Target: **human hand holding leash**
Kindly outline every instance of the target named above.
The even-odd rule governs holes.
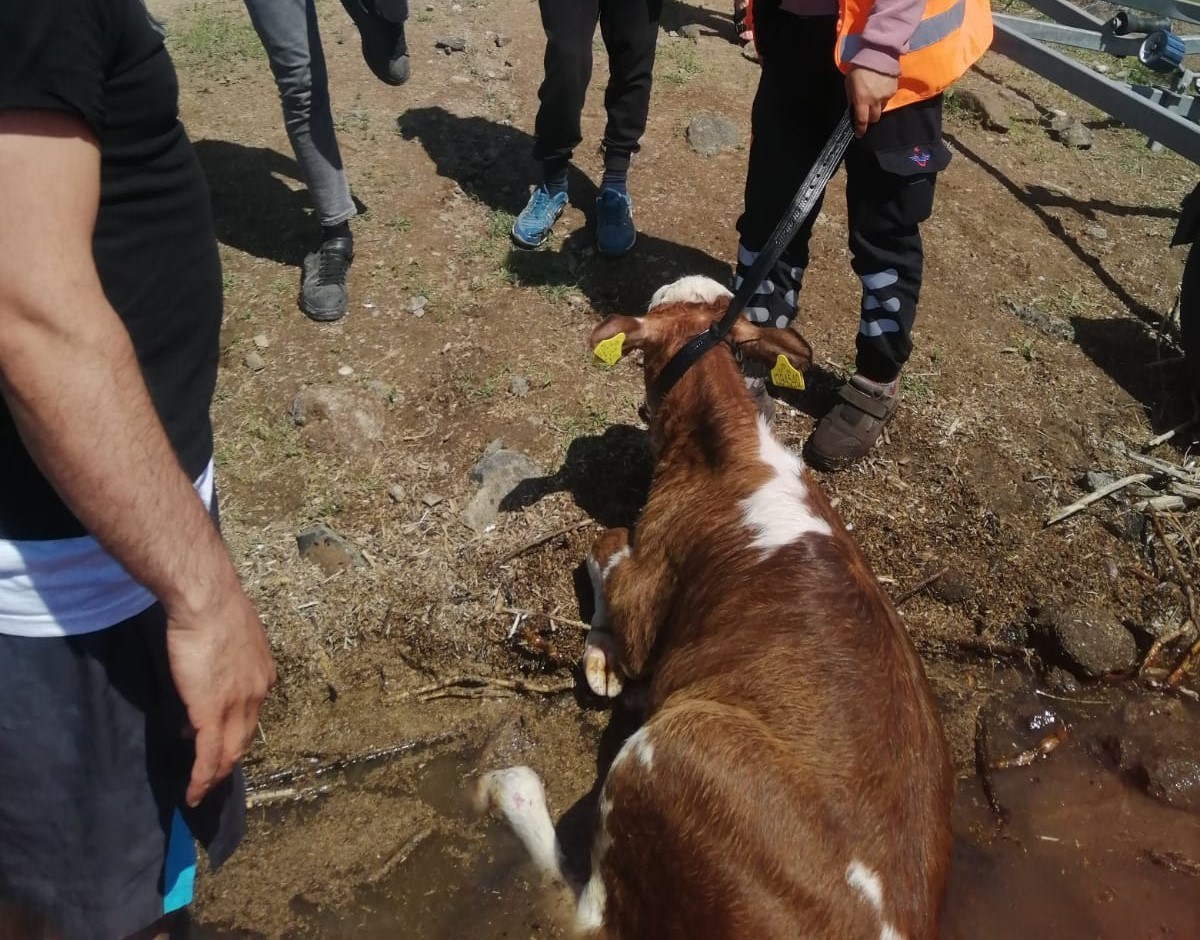
[[[860,138],[864,135],[869,125],[878,121],[886,104],[898,89],[898,78],[860,67],[852,66],[845,79],[847,99],[854,121],[854,135]]]

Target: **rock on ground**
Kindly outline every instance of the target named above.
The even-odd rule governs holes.
[[[1035,626],[1037,635],[1043,641],[1049,660],[1058,663],[1080,678],[1092,679],[1130,668],[1136,662],[1137,648],[1133,636],[1107,611],[1074,606],[1053,606],[1042,609]]]
[[[953,100],[965,111],[977,117],[984,129],[1002,133],[1008,133],[1011,125],[1009,111],[1005,101],[998,92],[993,89],[985,87],[969,88],[961,87],[955,89]]]
[[[701,112],[694,117],[687,127],[686,138],[691,149],[702,156],[713,156],[719,153],[736,149],[739,143],[737,128],[730,120],[720,115],[709,112]]]
[[[385,422],[385,409],[381,401],[352,389],[327,386],[314,386],[302,390],[289,404],[288,413],[294,424],[300,427],[306,444],[322,452],[359,455],[370,451],[376,443],[382,439]]]
[[[1173,807],[1200,813],[1200,748],[1196,748],[1197,730],[1195,719],[1179,700],[1159,702],[1135,702],[1126,707],[1121,728],[1108,737],[1104,743],[1109,753],[1127,777],[1144,788],[1148,795]]]
[[[497,519],[502,501],[525,481],[542,477],[542,470],[533,460],[521,453],[504,449],[494,442],[471,470],[469,475],[472,480],[480,484],[480,488],[465,510],[463,516],[467,525],[478,532],[483,531]]]
[[[363,566],[363,558],[358,549],[348,540],[321,522],[302,529],[297,535],[297,546],[300,557],[317,565],[327,574],[333,574],[340,570]]]

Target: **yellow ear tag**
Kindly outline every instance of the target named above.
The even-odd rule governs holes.
[[[594,348],[594,354],[596,358],[606,365],[613,366],[621,357],[623,349],[623,344],[626,334],[622,331],[613,336],[598,343]]]
[[[794,368],[783,354],[779,354],[775,365],[770,372],[770,377],[773,384],[778,387],[795,389],[802,391],[806,388],[802,373]]]

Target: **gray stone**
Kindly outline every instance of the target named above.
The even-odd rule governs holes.
[[[367,382],[366,387],[369,392],[376,397],[382,400],[390,403],[395,400],[395,391],[394,387],[378,379],[373,379]]]
[[[471,83],[471,79],[469,77],[461,75],[454,75],[450,77],[450,83],[457,85],[466,85]]]
[[[498,48],[502,48],[510,44],[512,40],[510,36],[497,33],[494,38],[494,43]]]
[[[1007,134],[1010,129],[1010,115],[1004,99],[995,90],[984,87],[974,89],[962,87],[954,90],[953,101],[965,111],[977,117],[984,129]]]
[[[1049,111],[1049,127],[1052,132],[1056,134],[1060,134],[1066,131],[1076,121],[1067,112],[1055,109]]]
[[[408,300],[405,307],[406,311],[419,317],[424,315],[423,313],[429,302],[427,297],[420,295],[416,295]]]
[[[720,115],[709,112],[701,112],[695,116],[689,124],[686,131],[686,139],[692,150],[703,156],[713,156],[719,153],[736,149],[739,142],[738,130],[730,120]]]
[[[1108,232],[1106,228],[1097,224],[1092,224],[1086,227],[1086,233],[1093,238],[1100,240],[1104,240],[1108,238]]]
[[[960,606],[965,604],[972,596],[974,592],[970,576],[961,570],[949,567],[942,575],[931,583],[928,589],[930,595],[940,602],[950,606]]]
[[[477,532],[482,532],[497,519],[503,500],[507,497],[525,481],[539,478],[543,475],[540,467],[524,454],[499,448],[486,454],[470,471],[469,477],[481,485],[462,515],[466,524]]]
[[[393,484],[387,488],[388,495],[395,503],[402,503],[406,497],[406,492],[400,484]]]
[[[246,368],[254,372],[261,371],[266,365],[266,361],[257,351],[251,350],[245,354],[242,361]]]
[[[265,334],[258,334],[253,339],[254,346],[258,349],[267,349],[270,345],[269,337]]]
[[[450,52],[464,52],[466,49],[466,40],[462,37],[438,37],[435,42],[436,48],[444,49]]]
[[[333,574],[341,570],[363,566],[363,559],[359,550],[348,540],[321,522],[302,529],[296,536],[297,546],[300,557],[317,565],[327,574]]]
[[[509,387],[509,391],[514,397],[523,398],[529,394],[530,388],[529,382],[524,376],[518,375],[513,375],[510,380]]]
[[[1027,97],[1012,89],[1002,86],[994,88],[1005,101],[1010,115],[1013,119],[1033,123],[1039,122],[1042,117],[1042,113],[1037,104]]]
[[[1052,667],[1046,675],[1046,686],[1051,693],[1070,695],[1078,692],[1080,688],[1074,676],[1069,672],[1059,667]]]
[[[1073,341],[1075,333],[1073,325],[1066,319],[1028,304],[1023,304],[1007,300],[1006,305],[1009,311],[1020,320],[1044,334],[1059,339]]]
[[[1076,149],[1090,149],[1093,144],[1093,135],[1092,131],[1080,122],[1076,122],[1068,130],[1065,135],[1063,142],[1069,147]]]
[[[1050,122],[1050,128],[1057,140],[1069,147],[1075,149],[1089,149],[1093,143],[1093,133],[1084,124],[1068,115],[1063,116],[1055,115]]]
[[[1063,666],[1079,678],[1094,679],[1130,668],[1136,662],[1137,648],[1133,636],[1109,612],[1073,606],[1053,607],[1042,609],[1035,626],[1045,645],[1050,659]]]
[[[680,35],[685,38],[694,41],[698,41],[702,35],[702,29],[700,25],[696,24],[687,24],[680,28]]]
[[[329,386],[313,386],[303,390],[289,403],[288,414],[294,424],[302,429],[302,436],[308,445],[322,451],[333,453],[366,454],[383,438],[385,411],[381,402],[353,389]]]
[[[1200,812],[1200,753],[1195,744],[1200,738],[1200,722],[1193,711],[1168,702],[1143,702],[1134,707],[1127,707],[1123,716],[1124,726],[1109,737],[1105,745],[1127,778],[1141,785],[1151,797],[1179,809]]]
[[[742,47],[741,52],[742,57],[752,62],[757,63],[760,61],[754,42],[751,42]]]
[[[1082,482],[1089,492],[1094,492],[1115,482],[1116,478],[1111,474],[1095,471],[1087,471],[1084,476]]]
[[[422,503],[427,507],[432,508],[441,503],[445,498],[441,496],[433,493],[426,493],[421,499]]]

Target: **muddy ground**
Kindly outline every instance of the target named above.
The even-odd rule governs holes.
[[[350,314],[338,325],[316,326],[297,311],[298,265],[315,232],[261,48],[235,0],[156,0],[180,74],[182,115],[209,175],[225,271],[227,309],[215,417],[225,533],[269,633],[281,676],[246,769],[255,790],[248,841],[232,862],[199,883],[199,936],[565,937],[510,837],[466,812],[463,787],[477,770],[524,761],[539,770],[567,837],[586,831],[587,801],[610,714],[570,683],[590,606],[578,565],[599,527],[633,519],[649,474],[636,367],[595,368],[584,339],[602,314],[640,310],[656,287],[683,274],[730,275],[756,69],[732,43],[725,3],[667,3],[663,26],[701,25],[699,41],[662,34],[648,136],[631,181],[641,235],[634,253],[617,263],[595,257],[587,217],[600,164],[602,56],[572,180],[573,203],[547,252],[511,252],[506,229],[524,201],[543,40],[535,4],[516,0],[417,0],[409,30],[414,77],[400,90],[375,83],[362,63],[353,26],[335,1],[318,2],[342,155],[360,205]],[[1008,133],[988,132],[961,102],[949,102],[946,133],[956,159],[940,179],[936,215],[926,226],[927,275],[903,409],[870,461],[821,478],[901,609],[937,692],[961,781],[956,866],[945,935],[1006,938],[1049,926],[1054,937],[1200,937],[1200,827],[1194,788],[1157,785],[1147,768],[1160,748],[1191,749],[1200,708],[1185,692],[1165,696],[1123,672],[1081,684],[1050,670],[1058,653],[1031,625],[1072,608],[1133,637],[1140,660],[1156,635],[1186,620],[1184,585],[1196,568],[1197,512],[1163,517],[1160,536],[1127,490],[1051,528],[1046,515],[1081,496],[1087,470],[1122,476],[1142,468],[1112,448],[1137,449],[1193,414],[1177,349],[1156,325],[1174,306],[1183,256],[1166,245],[1196,169],[1003,60],[989,55],[966,85],[1005,92],[1014,119]],[[818,352],[810,393],[779,408],[778,435],[798,449],[852,356],[859,286],[849,269],[841,179],[827,198],[797,323]],[[477,489],[468,472],[495,439],[536,461],[543,474],[509,498],[492,524],[472,529],[463,516]],[[1029,767],[994,772],[993,791],[1012,819],[998,835],[975,769],[976,724],[986,731],[990,760],[1013,755],[1045,737],[1044,707],[1070,728],[1061,748]],[[297,556],[296,533],[323,521],[359,551],[355,567],[320,566]],[[689,149],[683,131],[699,111],[717,112],[737,125],[741,146],[707,159]],[[546,693],[491,687],[431,700],[419,691],[460,676],[526,679]],[[1071,150],[1052,138],[1042,120],[1057,106],[1086,122],[1096,138],[1091,150]],[[1195,443],[1194,426],[1151,454],[1182,467]],[[434,46],[440,37],[464,37],[467,51],[446,56]],[[1177,663],[1187,636],[1162,651],[1161,666]],[[292,402],[307,392],[303,426]],[[1161,546],[1176,547],[1182,575]]]

